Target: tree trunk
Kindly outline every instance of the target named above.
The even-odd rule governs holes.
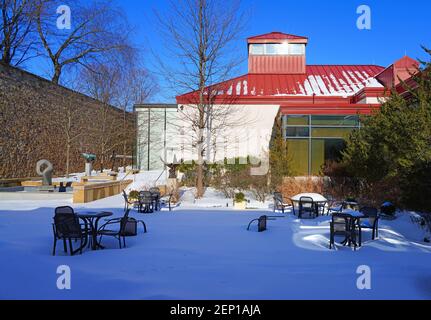
[[[61,74],[62,71],[60,66],[56,65],[55,67],[55,71],[53,76],[52,78],[52,82],[55,84],[59,84],[59,81]]]
[[[197,189],[197,198],[199,199],[203,197],[204,193],[204,184],[203,182],[204,178],[203,157],[203,131],[201,128],[199,131],[198,153],[197,174],[197,183],[196,187]]]
[[[205,77],[206,66],[205,45],[205,35],[204,37],[205,30],[203,12],[204,0],[199,0],[199,37],[200,35],[199,44],[199,75],[200,79],[199,84],[199,94],[198,117],[199,115],[198,124],[198,148],[197,179],[196,183],[197,193],[197,198],[199,199],[203,197],[204,193],[204,185],[203,181],[204,177],[203,158],[204,148],[203,149],[204,137],[203,131],[205,128],[205,116],[204,95],[204,91],[206,86]]]
[[[68,140],[66,150],[66,178],[70,178],[69,177],[70,171],[69,173],[70,167],[70,143]]]

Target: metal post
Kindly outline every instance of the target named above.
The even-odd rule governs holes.
[[[151,111],[149,107],[148,110],[148,125],[147,148],[147,171],[150,171],[150,145],[151,127]]]

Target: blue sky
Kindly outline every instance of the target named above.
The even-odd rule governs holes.
[[[427,58],[420,46],[421,44],[431,48],[431,20],[428,15],[431,10],[431,0],[412,0],[408,1],[390,0],[365,0],[361,1],[343,0],[326,0],[244,0],[244,7],[250,10],[250,16],[244,37],[275,31],[297,34],[309,37],[309,44],[307,50],[307,64],[375,64],[386,66],[406,54],[414,58]],[[118,2],[125,11],[136,28],[136,40],[145,46],[150,45],[153,51],[157,52],[163,49],[152,13],[154,9],[161,12],[167,11],[169,1],[161,0],[122,0]],[[372,30],[359,30],[356,26],[356,22],[359,16],[356,11],[361,4],[367,4],[371,8]],[[161,92],[152,100],[165,100],[169,93]],[[247,66],[245,62],[240,68],[240,74],[247,73]],[[243,55],[247,57],[247,52],[244,38]],[[151,56],[147,55],[148,61],[151,65]]]
[[[307,64],[375,64],[387,66],[407,53],[410,57],[426,59],[427,55],[420,48],[421,44],[431,48],[431,20],[428,15],[431,10],[431,0],[411,0],[407,1],[391,0],[364,0],[360,1],[350,0],[294,0],[243,0],[243,7],[251,11],[244,37],[243,56],[247,56],[245,37],[261,34],[273,31],[278,31],[301,35],[309,37],[309,44],[307,48]],[[166,12],[168,5],[168,0],[117,0],[118,5],[123,8],[135,29],[134,38],[142,47],[148,49],[144,56],[145,62],[149,67],[152,63],[152,57],[150,49],[156,53],[163,49],[153,11]],[[364,4],[371,8],[372,30],[359,30],[356,26],[356,21],[359,16],[356,12],[357,7]],[[167,98],[171,95],[163,89],[151,100],[159,102],[172,102],[173,98]],[[245,61],[240,67],[240,74],[247,73],[247,65]]]

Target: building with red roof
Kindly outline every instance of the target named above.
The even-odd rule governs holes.
[[[233,79],[212,86],[207,89],[216,92],[211,102],[221,108],[236,106],[238,112],[249,119],[239,122],[246,123],[249,131],[259,131],[257,140],[253,137],[255,149],[240,150],[223,156],[227,159],[231,156],[258,156],[259,150],[268,148],[274,122],[280,116],[283,124],[283,135],[288,143],[292,169],[296,175],[319,175],[326,161],[338,159],[345,144],[345,140],[352,130],[360,127],[360,115],[369,115],[379,108],[391,89],[399,86],[401,80],[408,80],[417,69],[420,63],[408,57],[404,57],[387,68],[375,65],[306,65],[306,51],[309,38],[278,32],[272,32],[267,34],[254,36],[247,39],[248,53],[248,73]],[[177,104],[182,109],[196,105],[197,92],[191,92],[177,97]],[[234,144],[236,140],[244,141],[240,145],[249,145],[237,130],[228,130],[223,138],[225,151],[227,144]]]

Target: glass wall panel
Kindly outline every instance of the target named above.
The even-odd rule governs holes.
[[[345,147],[345,141],[353,130],[360,128],[360,120],[358,116],[332,115],[320,115],[316,116],[304,115],[285,115],[283,119],[285,136],[288,142],[289,150],[292,162],[292,170],[295,175],[320,175],[325,162],[332,160],[339,160],[341,157],[341,152]]]
[[[309,124],[309,116],[305,116],[299,115],[300,116],[293,115],[291,115],[286,117],[286,125],[303,125],[308,126]]]
[[[313,116],[311,117],[312,125],[323,126],[352,126],[354,127],[359,125],[359,117],[357,116]]]
[[[346,144],[344,140],[340,139],[312,139],[312,150],[311,159],[312,175],[321,175],[323,166],[330,161],[337,161],[341,159],[341,153],[345,148]]]
[[[324,165],[325,161],[325,140],[323,139],[313,139],[312,142],[311,166],[312,168],[312,175],[320,175],[321,173],[322,166]]]
[[[312,137],[315,138],[326,138],[324,137],[331,138],[340,138],[347,139],[352,131],[354,129],[352,128],[313,128],[312,131]]]
[[[308,127],[289,127],[286,129],[286,133],[287,137],[306,137],[308,138],[310,134],[309,129]]]
[[[309,153],[309,139],[288,139],[287,142],[288,150],[290,157],[290,161],[291,169],[294,175],[299,176],[308,175],[309,169],[308,165]]]

